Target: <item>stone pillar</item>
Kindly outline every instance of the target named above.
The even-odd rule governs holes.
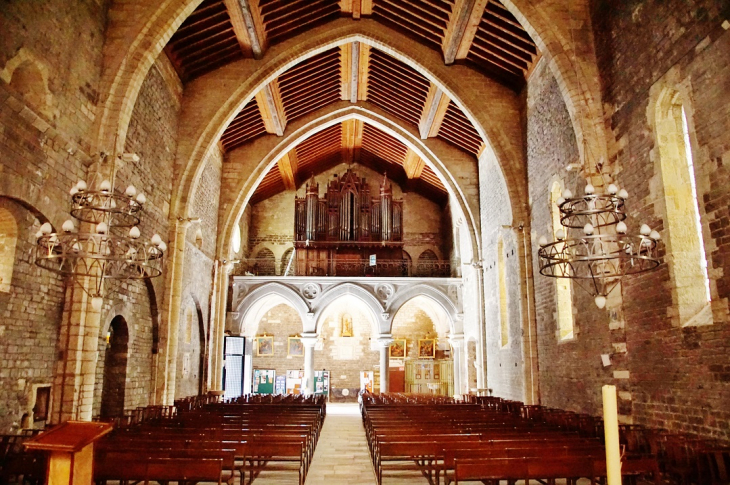
[[[304,376],[303,391],[305,395],[312,395],[314,392],[314,347],[317,341],[318,337],[316,333],[306,333],[302,335],[301,340],[304,346]]]
[[[378,341],[380,353],[380,392],[385,393],[389,391],[389,348],[393,341],[392,336],[393,335],[388,334],[379,336]]]
[[[180,313],[183,287],[184,257],[187,229],[190,224],[190,220],[175,220],[175,229],[168,253],[168,268],[166,280],[166,287],[168,291],[165,295],[165,308],[160,330],[160,349],[163,353],[158,362],[158,382],[156,382],[156,404],[173,405],[175,390],[177,355]]]
[[[233,268],[233,264],[229,262],[215,261],[215,274],[213,283],[214,287],[213,294],[211,298],[211,316],[210,323],[213,327],[210,333],[211,337],[209,345],[210,356],[209,360],[211,364],[209,388],[212,390],[222,390],[223,363],[224,357],[223,352],[227,315],[228,276]]]
[[[454,383],[454,395],[459,396],[464,393],[463,384],[464,380],[463,363],[463,353],[462,351],[464,343],[464,338],[463,334],[454,334],[449,337],[449,343],[451,344],[453,361]]]
[[[477,302],[476,306],[478,311],[477,318],[477,324],[479,332],[479,338],[477,344],[477,388],[486,388],[487,384],[487,358],[486,329],[485,315],[484,288],[484,280],[483,265],[482,261],[478,261],[471,264],[474,268],[477,281]]]

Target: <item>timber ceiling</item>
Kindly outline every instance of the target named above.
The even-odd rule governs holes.
[[[288,189],[296,189],[312,175],[321,173],[342,163],[358,164],[380,173],[385,173],[405,190],[419,193],[430,199],[442,204],[447,201],[447,191],[432,169],[414,152],[396,138],[360,120],[351,119],[327,128],[306,139],[285,155],[264,177],[249,203],[254,204],[271,197]]]
[[[241,58],[261,58],[269,46],[339,17],[370,18],[387,25],[442,53],[445,64],[465,63],[517,91],[521,89],[539,53],[533,41],[512,14],[497,0],[204,0],[172,37],[165,49],[182,81],[186,82]],[[470,121],[448,96],[415,69],[379,50],[358,42],[352,42],[323,52],[294,66],[260,90],[227,127],[221,138],[222,149],[230,151],[266,134],[282,136],[288,122],[341,100],[370,102],[419,131],[421,138],[436,137],[477,158],[483,147],[482,139]],[[252,203],[300,184],[301,174],[322,171],[344,160],[355,161],[350,154],[356,145],[357,161],[375,170],[392,172],[396,181],[440,197],[445,192],[436,175],[422,163],[412,162],[413,157],[402,143],[368,125],[353,134],[344,124],[322,131],[300,144],[289,159],[275,167],[264,179]]]

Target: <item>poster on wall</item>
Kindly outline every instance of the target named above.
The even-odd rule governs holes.
[[[373,391],[374,371],[360,371],[360,385],[361,391],[366,391],[371,392]]]
[[[303,390],[304,376],[304,370],[287,370],[286,379],[286,394],[302,394]]]
[[[254,369],[253,374],[253,381],[252,389],[254,394],[274,394],[274,383],[276,375],[275,370],[269,369]]]
[[[276,376],[275,383],[274,394],[285,394],[286,392],[286,376],[282,375],[280,376]]]
[[[322,395],[329,396],[330,371],[322,371],[315,371],[314,376],[314,384],[315,382],[314,393],[317,395]]]

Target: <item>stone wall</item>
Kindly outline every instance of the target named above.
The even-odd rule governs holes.
[[[628,227],[636,229],[643,221],[660,231],[665,241],[668,237],[654,118],[656,103],[663,90],[677,90],[688,114],[700,211],[712,293],[712,324],[682,327],[670,272],[671,254],[666,254],[658,271],[629,280],[623,287],[623,314],[617,316],[616,324],[625,334],[627,389],[624,408],[635,422],[669,429],[725,439],[730,438],[730,413],[727,408],[730,397],[730,327],[728,321],[728,273],[730,261],[726,256],[730,247],[727,199],[729,190],[727,165],[730,160],[730,109],[727,100],[730,89],[730,64],[726,53],[730,51],[730,4],[711,0],[626,2],[620,5],[597,0],[593,2],[593,17],[604,101],[611,130],[611,167],[619,184],[630,192]]]
[[[0,209],[11,215],[16,223],[18,236],[14,254],[10,262],[13,272],[9,291],[0,291],[0,433],[11,433],[18,430],[22,424],[21,419],[24,414],[33,412],[34,386],[52,383],[58,334],[64,299],[64,283],[62,278],[33,264],[30,253],[35,243],[35,234],[41,226],[36,214],[16,202],[0,196]]]
[[[601,386],[607,383],[622,384],[613,380],[613,367],[602,368],[601,355],[612,353],[612,332],[609,328],[609,312],[597,309],[590,296],[577,285],[572,283],[574,338],[561,340],[558,331],[557,297],[556,280],[540,275],[537,254],[537,242],[542,235],[553,241],[552,211],[557,210],[551,202],[551,190],[554,183],[575,193],[582,193],[585,181],[581,179],[578,172],[566,170],[567,165],[578,162],[578,150],[571,121],[557,83],[546,61],[538,64],[529,80],[526,89],[526,114],[529,191],[531,203],[532,247],[539,361],[541,396],[544,405],[597,415],[601,413]],[[615,365],[619,365],[620,355],[614,358]]]

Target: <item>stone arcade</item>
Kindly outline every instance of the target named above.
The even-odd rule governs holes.
[[[601,385],[618,386],[620,420],[723,440],[730,440],[730,248],[728,207],[730,148],[730,3],[720,0],[667,1],[389,0],[169,0],[11,0],[0,4],[0,434],[102,416],[220,389],[233,377],[233,368],[223,369],[226,338],[243,338],[238,383],[248,392],[254,369],[303,370],[300,392],[315,391],[314,371],[331,371],[332,399],[353,400],[363,371],[374,371],[374,388],[462,395],[488,389],[496,396],[596,415],[601,413]],[[30,256],[42,223],[60,231],[69,214],[69,189],[81,179],[96,189],[106,176],[122,189],[131,183],[147,196],[141,235],[161,234],[168,247],[162,276],[145,282],[128,281],[106,295],[97,311],[83,287],[36,266]],[[553,240],[561,223],[554,204],[568,190],[581,195],[588,180],[599,189],[612,182],[628,192],[628,225],[635,233],[645,221],[663,237],[659,270],[623,280],[600,310],[577,284],[540,276],[537,255],[539,236]],[[100,153],[127,153],[113,172]],[[260,337],[270,337],[271,351],[257,352]],[[404,353],[391,357],[394,341]]]

